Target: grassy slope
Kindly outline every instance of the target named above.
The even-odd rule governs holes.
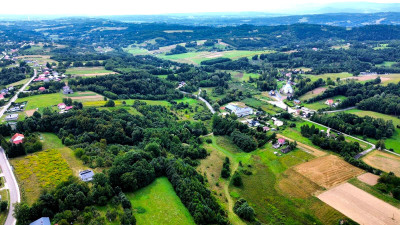
[[[366,111],[354,109],[353,110],[349,110],[345,112],[355,114],[361,116],[368,116],[366,115],[376,118],[381,118],[385,120],[392,120],[395,127],[400,124],[400,119],[394,116],[384,114],[371,111]],[[398,128],[395,128],[395,131],[392,137],[385,140],[385,144],[387,149],[393,148],[395,152],[400,153],[400,147],[399,143],[400,141],[400,132]],[[377,141],[374,139],[368,138],[367,140],[372,143],[374,143]]]
[[[144,208],[145,212],[141,214],[135,212],[135,216],[137,220],[137,224],[146,224],[150,225],[152,224],[156,225],[161,224],[178,224],[182,225],[191,224],[195,224],[193,219],[189,212],[185,207],[179,198],[176,194],[172,186],[166,177],[162,177],[155,180],[152,184],[133,193],[126,194],[130,200],[132,204],[133,208]]]
[[[51,94],[44,94],[26,97],[24,98],[19,98],[15,101],[18,103],[19,102],[23,102],[27,101],[28,102],[25,110],[29,110],[39,108],[43,108],[56,105],[62,102],[62,99],[67,96],[65,96],[60,93],[55,93]]]
[[[324,100],[319,101],[309,104],[307,104],[303,103],[304,107],[306,107],[310,109],[316,110],[325,108],[329,107],[328,105],[324,104],[327,99],[322,99]],[[336,96],[332,98],[329,98],[334,100],[334,101],[338,99],[343,100],[347,98],[344,96],[338,95],[340,96]],[[333,109],[334,111],[334,108]]]
[[[9,191],[6,189],[0,191],[1,200],[4,201],[9,201]],[[0,224],[4,224],[7,217],[8,211],[7,211],[0,213]]]
[[[67,69],[66,74],[74,74],[78,75],[89,74],[104,73],[108,73],[108,72],[112,73],[114,71],[107,70],[103,67],[72,67]]]
[[[290,193],[282,193],[279,187],[280,181],[286,177],[285,173],[287,169],[293,166],[307,161],[313,158],[313,156],[299,150],[281,156],[277,156],[273,153],[275,150],[271,148],[271,144],[267,144],[266,147],[257,150],[251,153],[246,153],[241,151],[234,145],[233,145],[228,137],[216,136],[211,136],[213,142],[204,146],[210,151],[218,151],[229,157],[233,168],[240,160],[245,168],[252,171],[253,175],[246,176],[242,174],[244,184],[244,188],[236,188],[229,185],[229,196],[235,200],[240,197],[246,198],[255,209],[259,220],[264,223],[273,223],[271,224],[284,223],[297,224],[306,223],[310,224],[314,222],[325,224],[334,224],[338,218],[344,218],[344,216],[316,198],[312,196],[304,198],[294,198],[290,197]],[[232,223],[232,216],[228,215]],[[323,221],[319,222],[316,217]]]
[[[312,82],[318,80],[320,78],[321,78],[326,81],[329,76],[333,81],[337,82],[336,81],[336,78],[341,78],[339,79],[350,77],[352,76],[352,74],[345,72],[341,72],[343,73],[328,73],[317,75],[301,75],[304,77],[310,78]]]

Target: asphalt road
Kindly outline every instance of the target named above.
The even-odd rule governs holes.
[[[0,147],[0,164],[2,172],[6,181],[6,184],[9,190],[10,198],[10,202],[9,209],[6,221],[5,220],[5,225],[14,225],[16,224],[16,220],[13,215],[14,209],[13,203],[14,204],[21,201],[20,200],[20,194],[18,184],[14,175],[11,167],[5,154],[5,153],[4,149]]]
[[[198,95],[192,95],[194,96],[198,98],[200,100],[204,102],[209,110],[210,110],[212,114],[215,114],[215,110],[214,110],[209,102],[204,99],[205,98],[200,97],[201,89],[199,89],[199,93]],[[193,94],[184,91],[180,91],[181,93],[189,95],[191,95]]]
[[[18,202],[20,202],[20,193],[18,185],[12,169],[6,156],[4,149],[0,146],[0,164],[2,171],[3,174],[5,178],[7,187],[8,187],[10,196],[10,202],[9,209],[6,221],[5,220],[5,225],[14,225],[16,224],[16,220],[13,215],[14,210],[14,206],[13,205]],[[0,118],[4,114],[11,104],[11,103],[16,101],[18,97],[18,94],[26,88],[32,81],[37,75],[37,71],[35,68],[34,73],[34,75],[27,83],[23,85],[9,101],[0,111]]]
[[[20,88],[17,92],[9,101],[5,106],[4,105],[0,111],[0,116],[1,118],[9,107],[10,107],[11,103],[16,101],[18,97],[18,94],[24,90],[25,90],[25,89],[33,80],[34,79],[35,79],[37,75],[37,71],[38,70],[34,69],[34,76],[25,84]]]

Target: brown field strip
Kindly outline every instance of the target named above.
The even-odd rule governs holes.
[[[315,192],[324,190],[319,185],[313,182],[292,168],[286,170],[283,175],[283,178],[279,181],[277,190],[281,191],[283,195],[285,195],[289,197],[300,198],[304,199],[313,195]]]
[[[379,176],[376,175],[371,173],[366,173],[364,174],[363,174],[357,177],[358,179],[359,180],[369,185],[373,186],[378,183]]]
[[[355,177],[365,172],[358,168],[353,166],[336,156],[332,155],[320,157],[294,167],[295,170],[319,185],[326,188],[329,188],[344,182],[351,178]]]
[[[395,225],[400,224],[400,210],[391,205],[352,185],[348,183],[344,183],[325,192],[319,195],[318,198],[358,223],[365,225]]]

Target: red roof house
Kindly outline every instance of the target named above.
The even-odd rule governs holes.
[[[60,103],[56,106],[61,110],[61,109],[65,109],[66,108],[66,104],[64,103]]]
[[[333,99],[329,99],[327,100],[326,100],[325,104],[330,105],[332,105],[334,103]]]
[[[73,108],[73,106],[69,106],[65,107],[65,110],[67,111]]]
[[[2,94],[0,94],[0,100],[4,100],[4,95]]]
[[[279,138],[278,141],[279,144],[281,145],[285,144],[285,139],[281,138]]]
[[[45,87],[41,87],[37,90],[41,91],[45,91],[47,89]]]
[[[14,137],[13,135],[10,141],[15,144],[21,144],[23,142],[24,136],[23,134],[16,133],[15,135],[14,133]]]

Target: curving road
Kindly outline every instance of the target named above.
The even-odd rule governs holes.
[[[181,93],[189,95],[192,95],[196,97],[200,100],[204,102],[209,110],[210,110],[212,114],[215,114],[215,111],[211,105],[208,101],[201,97],[200,98],[201,89],[199,89],[199,91],[198,95],[194,95],[190,93],[184,91],[180,91]]]
[[[9,209],[6,221],[5,220],[5,225],[16,225],[16,220],[13,215],[14,209],[14,204],[20,202],[20,193],[18,184],[15,177],[11,166],[6,156],[4,149],[0,146],[0,164],[2,172],[6,181],[6,185],[9,190],[10,200]],[[19,93],[23,91],[33,80],[37,75],[37,69],[34,70],[34,75],[27,83],[23,85],[9,101],[0,111],[0,118],[4,114],[9,107],[10,107],[11,103],[16,101]]]
[[[9,209],[6,221],[5,220],[5,225],[14,225],[16,224],[16,220],[14,216],[13,217],[14,208],[14,204],[20,202],[20,196],[19,187],[8,160],[5,154],[5,153],[4,149],[0,147],[0,164],[6,183],[7,188],[8,186],[10,199]]]

